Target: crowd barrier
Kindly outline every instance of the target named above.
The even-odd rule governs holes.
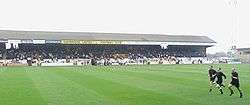
[[[50,59],[45,59],[41,62],[40,63],[41,65],[39,66],[78,66],[91,65],[91,59],[71,59],[68,61],[65,59],[52,60]],[[120,60],[111,60],[111,64],[109,65],[135,65],[152,64],[177,64],[177,62],[176,61],[168,60],[162,60],[158,58],[154,58],[152,59],[148,59],[145,63],[145,60],[143,59],[132,60],[128,59]],[[195,58],[188,58],[184,57],[182,58],[178,58],[178,60],[180,60],[178,64],[201,64],[201,62],[197,62],[200,60],[202,61],[202,64],[211,64],[215,62],[206,58],[197,57]],[[9,66],[25,66],[27,65],[27,61],[25,60],[20,60],[16,61],[10,60],[0,60],[0,66],[3,66],[3,64],[7,64]],[[97,65],[104,65],[104,60],[100,60],[96,62],[99,64]],[[38,61],[34,60],[32,66],[38,66]]]

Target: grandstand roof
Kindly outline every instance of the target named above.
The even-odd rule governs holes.
[[[182,35],[172,35],[152,34],[137,34],[117,33],[104,33],[84,32],[56,32],[36,31],[22,31],[4,30],[0,30],[0,39],[16,39],[20,40],[25,39],[35,39],[54,40],[114,40],[132,41],[148,41],[175,42],[191,42],[196,43],[194,42],[201,43],[216,43],[215,41],[205,36]]]

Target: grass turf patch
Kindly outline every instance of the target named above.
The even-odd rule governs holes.
[[[138,65],[130,66],[94,66],[72,67],[0,67],[0,105],[237,105],[248,105],[250,101],[248,94],[250,91],[250,72],[248,69],[250,65],[242,64],[237,66],[239,70],[241,85],[244,94],[244,98],[239,98],[238,92],[230,97],[228,89],[224,87],[225,95],[220,95],[218,90],[214,89],[212,93],[208,93],[209,90],[207,72],[209,65],[146,65],[142,66]],[[232,65],[223,64],[225,65],[214,65],[216,68],[221,67],[228,78],[225,82],[226,86],[230,81],[230,74]]]

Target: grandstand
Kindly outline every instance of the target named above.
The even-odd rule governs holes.
[[[181,57],[206,57],[206,48],[213,46],[216,42],[209,38],[205,36],[179,35],[172,35],[150,34],[136,34],[114,33],[105,33],[83,32],[55,32],[33,31],[20,31],[4,30],[0,30],[0,59],[5,60],[12,60],[10,62],[19,62],[19,64],[21,60],[26,60],[30,58],[37,61],[38,63],[38,59],[44,62],[52,62],[60,60],[67,63],[73,62],[83,64],[82,62],[80,63],[79,59],[93,59],[105,62],[107,60],[111,62],[117,62],[111,59],[119,61],[126,59],[133,60],[144,59],[139,61],[143,63],[145,59],[150,59],[151,61],[155,59],[159,60],[164,59],[168,61],[173,60],[171,61],[179,62],[176,58]],[[131,62],[126,60],[122,62]],[[78,59],[78,62],[73,60]]]
[[[250,48],[240,48],[236,49],[236,55],[235,53],[236,57],[234,57],[238,59],[243,63],[250,63]]]

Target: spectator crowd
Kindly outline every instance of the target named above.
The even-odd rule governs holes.
[[[203,49],[195,48],[194,48],[190,46],[183,47],[175,46],[170,46],[166,49],[162,49],[160,46],[152,45],[74,45],[52,44],[36,44],[38,45],[30,44],[20,44],[18,48],[12,48],[8,49],[0,48],[0,59],[11,59],[16,61],[21,60],[26,60],[27,58],[43,60],[44,59],[49,59],[53,60],[62,59],[93,59],[97,61],[104,60],[104,62],[111,59],[128,59],[132,60],[141,59],[145,60],[158,58],[156,59],[161,60],[170,61],[174,61],[177,63],[181,61],[175,58],[180,57],[203,57],[206,55]]]

